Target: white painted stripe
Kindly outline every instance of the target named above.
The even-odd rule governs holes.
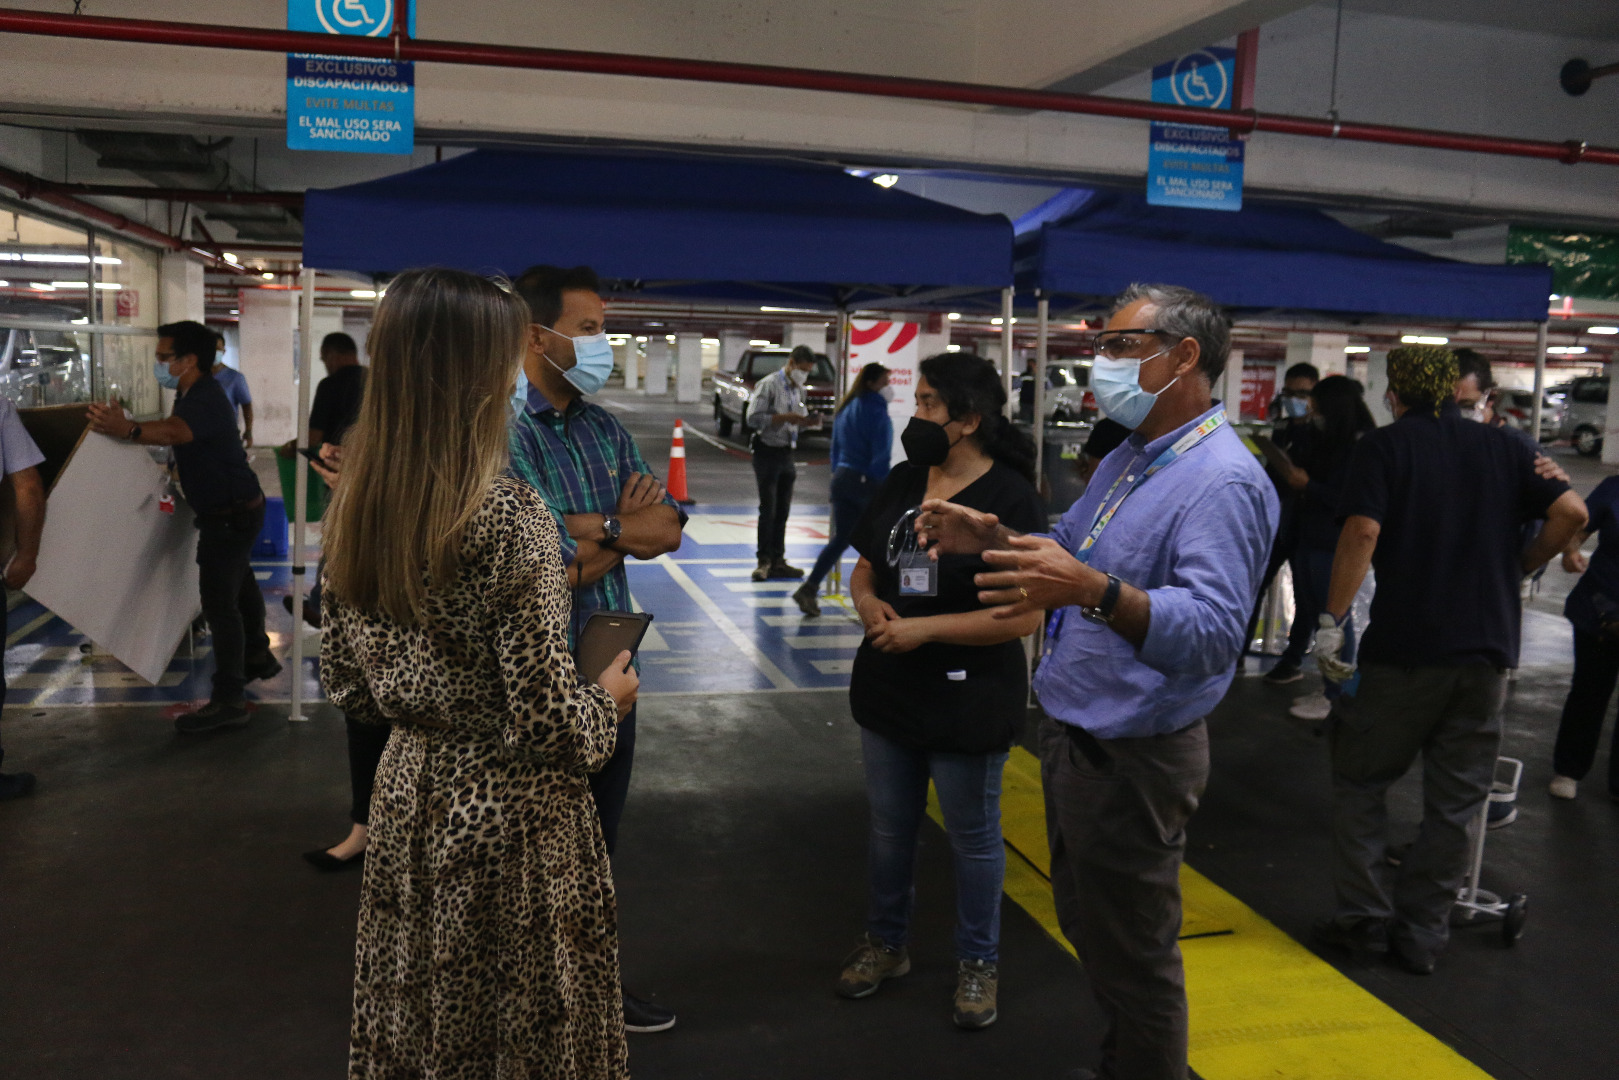
[[[773,686],[779,689],[791,688],[795,686],[791,679],[760,650],[752,639],[739,628],[681,567],[664,555],[653,561],[663,565],[672,578],[735,645],[739,652],[751,662]]]
[[[824,632],[846,632],[849,625],[859,625],[859,620],[852,618],[844,619],[838,611],[822,615],[819,620],[807,618],[801,614],[774,616],[758,616],[758,620],[769,626],[782,627],[801,627],[801,633]]]
[[[793,650],[810,650],[851,649],[858,648],[864,639],[864,634],[849,634],[839,635],[824,634],[820,635],[787,636],[782,639]]]
[[[811,661],[812,666],[820,673],[824,675],[844,675],[852,673],[853,659],[839,659],[837,660],[815,660]]]
[[[773,581],[759,582],[748,581],[744,582],[725,582],[725,589],[732,592],[759,594],[768,593],[791,593],[799,587],[796,582]]]
[[[53,613],[47,611],[16,630],[7,635],[6,642],[7,646],[15,645],[56,617]]]
[[[273,575],[273,571],[255,571],[255,578],[260,581],[264,581],[270,579]]]

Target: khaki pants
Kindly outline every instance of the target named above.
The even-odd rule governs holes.
[[[1202,720],[1168,736],[1098,740],[1046,716],[1041,725],[1040,746],[1053,890],[1060,927],[1077,951],[1107,1022],[1100,1076],[1120,1080],[1186,1080],[1188,1025],[1183,966],[1178,941],[1181,924],[1180,868],[1185,846],[1185,829],[1206,785],[1209,767],[1207,729]]]

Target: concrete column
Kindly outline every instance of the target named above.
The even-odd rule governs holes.
[[[1224,403],[1228,419],[1234,422],[1242,419],[1242,408],[1243,394],[1242,389],[1244,352],[1240,349],[1231,349],[1224,373],[1219,387],[1215,388],[1216,395]]]
[[[161,323],[191,320],[202,322],[205,314],[204,293],[204,267],[200,262],[178,252],[165,252],[160,256],[158,309]]]
[[[702,372],[702,336],[700,332],[688,332],[677,335],[676,350],[676,402],[683,404],[692,404],[701,400]]]
[[[783,344],[790,349],[802,344],[807,346],[817,353],[828,354],[828,324],[824,321],[790,323],[785,329]]]
[[[1315,366],[1323,377],[1334,374],[1347,374],[1347,359],[1344,350],[1348,343],[1348,335],[1332,333],[1295,333],[1289,333],[1286,360],[1281,374],[1285,377],[1286,368],[1298,363],[1309,363]]]
[[[1393,416],[1384,399],[1389,387],[1387,371],[1387,352],[1382,350],[1374,350],[1363,355],[1367,365],[1366,370],[1364,401],[1378,425],[1383,426],[1393,422]]]
[[[1600,458],[1603,464],[1610,465],[1619,464],[1619,393],[1609,391],[1605,416],[1603,445]]]
[[[645,392],[650,396],[665,396],[668,392],[668,375],[670,347],[664,336],[651,335],[646,343]]]
[[[298,294],[294,292],[245,289],[240,294],[238,340],[241,371],[247,378],[254,401],[256,443],[260,445],[280,444],[296,437],[295,333]]]
[[[924,359],[947,351],[951,336],[952,322],[938,314],[922,317],[918,338],[919,358]]]
[[[633,338],[628,338],[621,344],[614,345],[615,363],[622,371],[625,390],[636,390],[639,385],[639,352],[637,344]]]
[[[748,347],[749,333],[741,330],[725,330],[720,333],[720,349],[719,370],[726,372],[735,372],[742,356]]]

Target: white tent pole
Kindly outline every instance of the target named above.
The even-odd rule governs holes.
[[[838,396],[840,400],[847,391],[851,381],[851,374],[848,369],[849,365],[850,339],[850,315],[846,305],[840,305],[837,309],[837,358]]]
[[[1036,453],[1036,484],[1040,484],[1043,477],[1044,426],[1044,412],[1046,396],[1048,348],[1049,299],[1041,294],[1037,302],[1036,376],[1034,390],[1033,425]]]
[[[1535,368],[1532,411],[1531,432],[1537,444],[1541,438],[1543,417],[1543,397],[1545,386],[1546,362],[1548,339],[1548,321],[1538,323],[1535,356]]]
[[[1014,287],[1007,287],[1002,290],[1002,350],[1003,378],[1008,399],[1007,409],[1009,417],[1016,417],[1016,399],[1013,394],[1014,364],[1013,306]]]
[[[310,718],[303,713],[303,647],[305,635],[302,615],[305,592],[305,537],[307,521],[308,465],[294,452],[294,507],[291,569],[292,589],[291,702],[288,720],[305,721]],[[297,373],[296,448],[305,447],[308,436],[308,418],[313,351],[312,340],[316,271],[305,266],[301,271],[301,288],[299,354]]]

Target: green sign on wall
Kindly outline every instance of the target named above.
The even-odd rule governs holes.
[[[1512,226],[1509,231],[1507,263],[1548,264],[1553,270],[1554,289],[1560,294],[1581,298],[1619,300],[1619,234],[1584,230]]]

